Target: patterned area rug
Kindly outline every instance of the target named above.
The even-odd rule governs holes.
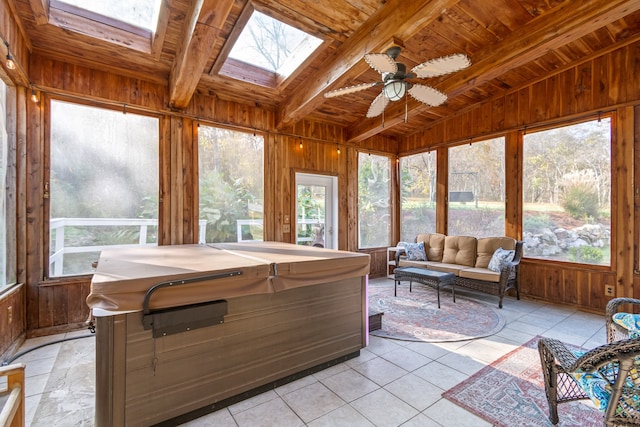
[[[394,297],[394,282],[389,280],[369,284],[369,310],[383,312],[381,329],[371,332],[371,335],[409,341],[439,342],[469,340],[492,335],[500,331],[505,325],[504,317],[494,309],[483,303],[456,295],[456,303],[453,302],[450,287],[440,290],[441,308],[438,309],[436,291],[428,286],[414,283],[410,294],[408,282],[403,282],[398,286],[397,297]]]
[[[541,367],[537,348],[538,336],[531,341],[507,354],[443,394],[444,397],[497,426],[507,427],[518,426],[553,426],[548,418],[548,405],[545,394]],[[603,415],[586,400],[558,404],[559,426],[568,426],[594,427],[603,425]]]

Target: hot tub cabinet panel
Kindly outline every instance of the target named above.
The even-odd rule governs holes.
[[[325,283],[317,283],[311,286],[298,286],[275,292],[225,298],[227,313],[223,323],[155,338],[151,329],[144,329],[141,310],[96,317],[96,426],[146,426],[156,424],[198,410],[216,410],[220,402],[337,359],[354,356],[367,344],[366,276],[328,278]],[[161,292],[169,293],[174,290],[168,289]]]

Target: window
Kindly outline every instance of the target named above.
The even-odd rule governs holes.
[[[59,27],[65,31],[72,31],[142,52],[149,53],[153,52],[156,33],[159,26],[160,9],[166,2],[159,0],[50,0],[43,3],[41,13],[48,14],[48,23]],[[164,19],[168,19],[169,13],[167,12]],[[156,50],[161,48],[155,45]],[[157,40],[163,40],[159,36]],[[35,2],[31,4],[39,4]]]
[[[476,142],[472,144],[449,148],[449,168],[448,185],[449,189],[448,204],[448,234],[480,237],[503,236],[505,232],[504,220],[505,216],[505,171],[504,167],[505,157],[505,142],[504,137]]]
[[[72,6],[113,20],[118,21],[155,33],[161,0],[134,0],[118,1],[112,0],[108,1],[100,0],[53,0],[52,3],[58,3],[59,8],[64,4]]]
[[[260,12],[249,8],[246,13],[250,13],[247,22],[232,47],[225,61],[220,67],[218,72],[225,76],[269,87],[276,87],[288,77],[321,45],[322,40]]]
[[[50,157],[50,243],[49,276],[63,276],[91,273],[91,264],[98,259],[100,251],[106,248],[115,247],[157,244],[158,229],[159,125],[157,118],[57,101],[51,101]]]
[[[384,156],[359,153],[358,162],[358,180],[359,248],[384,247],[389,246],[390,240],[390,159]]]
[[[4,82],[0,79],[0,290],[5,286],[16,282],[17,278],[16,253],[16,221],[15,188],[16,184],[15,175],[15,164],[11,157],[11,153],[15,153],[15,144],[9,139],[8,129],[12,124],[8,123],[9,118],[8,109],[8,103],[12,101],[8,88]]]
[[[264,240],[263,227],[264,209],[263,205],[264,189],[264,137],[259,135],[200,125],[198,129],[199,187],[200,242],[234,242],[258,240]]]
[[[524,134],[523,151],[523,236],[525,242],[524,253],[527,257],[600,265],[610,265],[611,161],[611,119],[607,118],[531,133]]]
[[[436,232],[436,190],[437,152],[431,151],[401,158],[400,163],[401,204],[400,213],[400,241],[412,242],[419,233]]]

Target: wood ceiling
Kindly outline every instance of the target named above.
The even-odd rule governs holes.
[[[305,118],[346,126],[349,141],[357,141],[378,134],[396,137],[412,133],[443,117],[558,71],[569,65],[640,39],[640,0],[288,0],[163,0],[159,29],[147,53],[132,47],[136,42],[117,31],[102,31],[103,37],[95,38],[101,27],[88,24],[82,33],[65,28],[65,19],[53,13],[49,0],[8,0],[16,12],[32,52],[39,55],[166,84],[171,107],[179,109],[187,105],[195,91],[276,110],[277,128],[284,129]],[[216,71],[231,43],[226,41],[240,30],[236,25],[246,7],[253,7],[326,41],[294,75],[277,88],[269,88],[219,75]],[[379,87],[332,99],[323,98],[325,92],[345,86],[380,80],[380,76],[363,61],[364,53],[383,52],[392,45],[403,46],[399,60],[410,68],[429,59],[454,53],[465,53],[471,58],[472,66],[456,73],[423,81],[449,94],[449,100],[441,106],[432,108],[408,98],[408,123],[404,122],[405,100],[390,103],[385,110],[383,128],[381,117],[365,119],[368,106],[379,92]],[[639,78],[626,75],[620,70],[621,78]]]

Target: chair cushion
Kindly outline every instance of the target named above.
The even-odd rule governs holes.
[[[407,256],[407,260],[412,261],[426,261],[427,259],[426,254],[424,249],[424,245],[423,241],[418,243],[408,243],[405,245],[405,249]]]
[[[615,313],[612,317],[613,322],[621,326],[629,331],[629,338],[640,338],[640,315],[628,313],[621,312],[619,313]]]
[[[488,265],[488,269],[495,272],[500,272],[505,264],[510,263],[513,259],[515,254],[515,250],[506,250],[500,247],[495,250],[495,251]]]
[[[611,386],[606,378],[613,382],[617,374],[618,368],[617,362],[603,365],[597,370],[593,372],[586,372],[579,370],[570,374],[577,382],[582,390],[586,393],[598,409],[604,411],[608,406],[612,392]],[[640,374],[637,367],[640,366],[640,358],[636,357],[634,364],[626,378],[624,387],[628,390],[637,390],[640,385]],[[622,397],[617,411],[623,411],[630,410],[636,414],[638,410],[638,405],[637,392],[634,392],[632,396]],[[584,354],[584,351],[571,351],[578,358]]]
[[[611,395],[611,387],[604,377],[597,370],[593,372],[586,372],[579,370],[580,371],[569,373],[579,385],[582,390],[587,394],[597,408],[598,409],[603,411],[607,408]],[[578,358],[585,354],[585,351],[575,350],[571,352]]]
[[[580,387],[589,397],[598,409],[604,411],[608,406],[611,395],[611,388],[608,383],[597,371],[588,373],[579,371],[581,372],[572,372],[571,375],[578,383]]]

